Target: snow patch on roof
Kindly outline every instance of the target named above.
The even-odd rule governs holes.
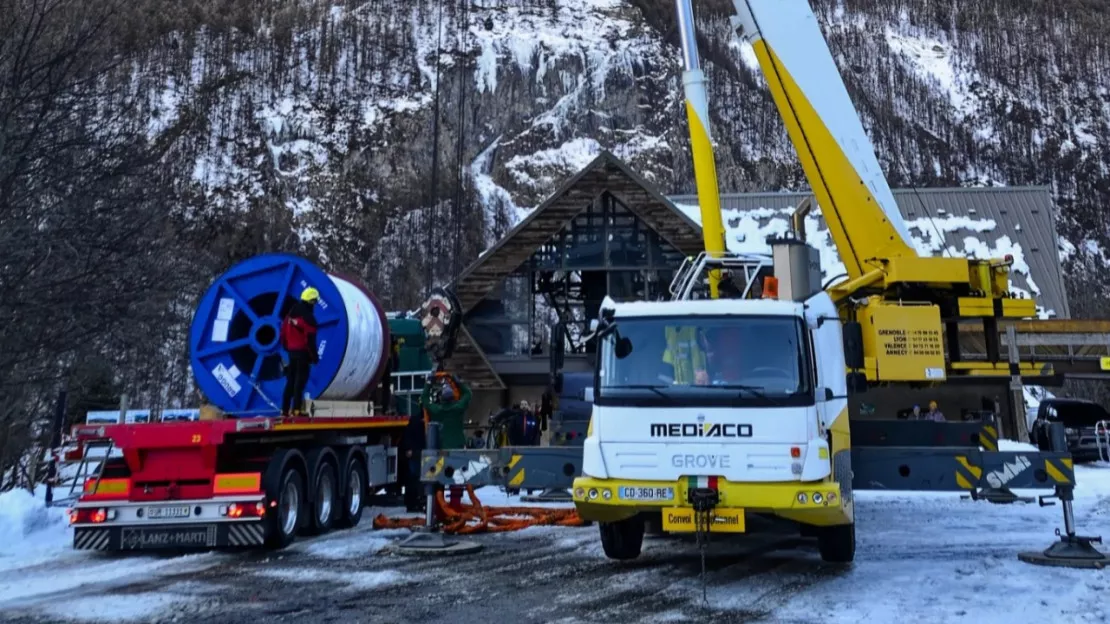
[[[1011,273],[1011,290],[1028,296],[1039,294],[1040,290],[1032,277],[1021,246],[1006,236],[997,237],[991,243],[989,233],[996,229],[997,223],[991,219],[975,219],[964,216],[944,215],[929,219],[911,219],[906,222],[915,248],[921,255],[959,257],[978,259],[1001,258],[1010,254],[1013,258]],[[790,217],[796,207],[787,198],[775,207],[769,202],[756,210],[723,210],[726,232],[726,243],[730,251],[741,253],[769,254],[771,250],[766,238],[784,235],[790,228]],[[824,282],[845,275],[845,268],[818,208],[805,218],[806,241],[819,251]],[[700,206],[691,204],[676,204],[686,215],[701,225]],[[1038,307],[1038,316],[1045,318],[1056,314],[1052,311]]]

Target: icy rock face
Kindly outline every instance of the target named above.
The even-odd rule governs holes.
[[[157,135],[186,113],[194,118],[171,157],[192,176],[182,182],[196,216],[229,211],[263,214],[327,263],[355,270],[394,308],[413,305],[427,269],[439,280],[448,279],[604,147],[615,152],[666,193],[694,192],[672,0],[472,0],[464,14],[458,2],[301,0],[226,17],[206,15],[155,41],[133,64],[136,83],[150,99],[150,132]],[[1110,148],[1096,137],[1110,136],[1110,92],[1099,76],[1110,63],[1110,48],[1094,44],[1110,24],[1109,9],[1069,0],[1038,6],[1004,0],[939,5],[923,0],[816,0],[813,5],[892,186],[1049,184],[1056,194],[1064,257],[1079,265],[1106,247]],[[701,51],[708,82],[720,188],[725,191],[805,189],[805,180],[751,52],[733,38],[727,19],[732,2],[716,0],[696,4]],[[439,205],[432,209],[432,160],[437,161]],[[456,210],[456,176],[461,163],[464,190]],[[438,154],[433,153],[437,90],[439,95]],[[463,229],[457,257],[453,237],[439,233]]]

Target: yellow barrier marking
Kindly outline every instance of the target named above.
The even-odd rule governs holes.
[[[445,462],[445,458],[439,457],[436,462],[434,466],[426,473],[428,477],[435,476],[442,473],[444,466]]]
[[[511,469],[521,460],[522,456],[518,454],[519,455],[514,455],[512,456],[508,466],[510,470]]]
[[[1047,474],[1055,481],[1061,483],[1070,483],[1072,480],[1053,464],[1052,460],[1045,460],[1045,467]]]
[[[512,486],[516,486],[520,485],[523,481],[525,476],[525,470],[522,468],[517,474],[513,476],[509,483]]]
[[[957,483],[961,488],[971,490],[969,489],[973,489],[973,485],[966,479],[962,473],[956,471],[956,479]]]
[[[1065,458],[1060,460],[1065,467],[1070,471],[1074,469],[1073,466],[1073,460],[1070,458]]]
[[[965,456],[957,456],[956,459],[959,464],[971,474],[974,478],[979,479],[982,474],[982,468],[970,464]]]

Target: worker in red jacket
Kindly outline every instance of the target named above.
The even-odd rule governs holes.
[[[288,362],[286,366],[286,382],[282,403],[282,416],[300,416],[303,410],[304,396],[312,365],[318,362],[318,355],[316,339],[317,325],[314,313],[314,306],[319,300],[319,292],[314,288],[308,287],[302,293],[299,301],[295,302],[283,321],[280,334],[281,345],[288,355]]]

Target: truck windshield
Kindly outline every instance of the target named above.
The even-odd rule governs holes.
[[[783,405],[796,406],[813,404],[811,369],[804,354],[809,352],[805,330],[798,318],[769,316],[719,317],[619,318],[616,330],[606,335],[602,343],[597,374],[597,404],[656,404],[661,402],[680,405]]]

